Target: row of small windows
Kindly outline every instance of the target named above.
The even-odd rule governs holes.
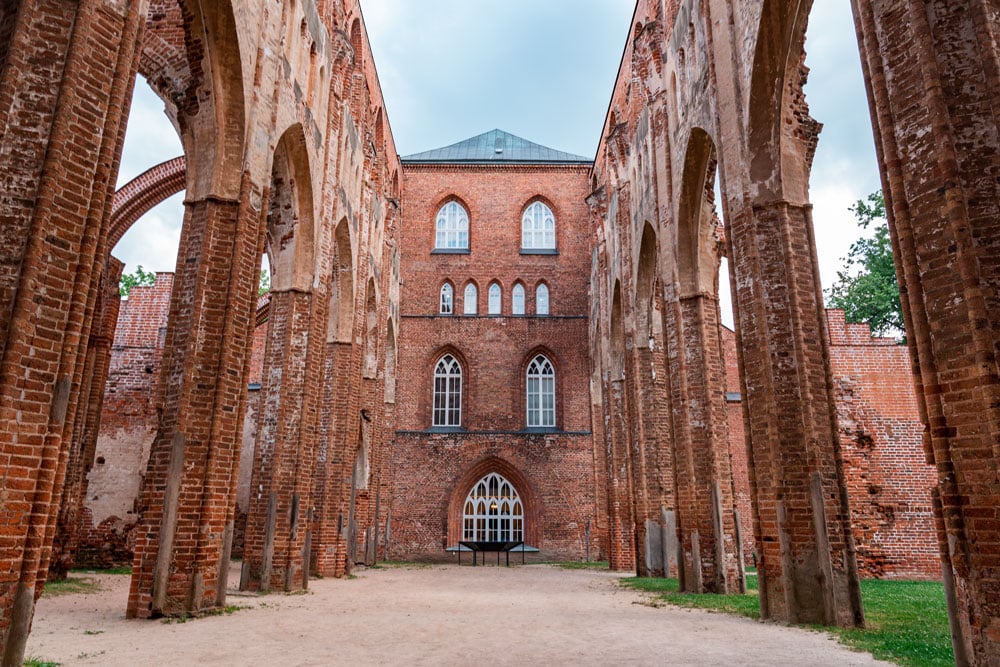
[[[555,414],[555,373],[553,365],[546,356],[539,354],[532,359],[527,368],[525,388],[526,392],[526,425],[530,428],[554,428],[556,423]],[[436,365],[434,373],[434,387],[432,425],[436,427],[460,427],[462,422],[462,377],[463,373],[461,365],[453,355],[445,354]]]
[[[475,284],[470,282],[466,286],[464,290],[463,307],[463,315],[478,315],[478,290]],[[454,290],[451,284],[446,282],[442,286],[440,291],[439,308],[439,314],[451,315],[455,312],[454,303]],[[488,291],[488,315],[500,315],[502,311],[502,291],[500,285],[495,282],[490,284]],[[535,289],[535,315],[549,315],[549,289],[544,283],[540,283]],[[525,287],[519,283],[513,287],[511,295],[511,314],[516,315],[525,315]]]
[[[452,200],[443,205],[437,214],[436,223],[435,248],[441,250],[467,250],[469,246],[469,214],[459,202]],[[556,250],[555,230],[555,218],[550,208],[541,201],[536,201],[525,209],[521,220],[522,236],[522,248],[529,250]]]

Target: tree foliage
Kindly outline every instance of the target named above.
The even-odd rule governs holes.
[[[258,290],[258,298],[266,294],[270,291],[270,275],[267,269],[261,269],[260,274]]]
[[[155,282],[156,276],[155,272],[148,272],[144,271],[142,265],[138,265],[134,273],[123,273],[120,280],[119,287],[119,292],[122,297],[128,297],[132,288],[138,286],[152,286]]]
[[[844,258],[845,268],[838,272],[838,280],[827,291],[827,307],[844,309],[847,322],[870,324],[873,335],[902,335],[904,327],[899,291],[886,217],[884,199],[881,191],[877,191],[858,201],[849,209],[855,215],[863,229],[874,231],[872,236],[864,236],[851,245],[848,255]]]

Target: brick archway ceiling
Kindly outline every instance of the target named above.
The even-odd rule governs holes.
[[[113,249],[132,225],[143,215],[165,199],[183,190],[186,184],[186,157],[181,156],[156,165],[134,179],[115,192],[113,199],[107,247]]]
[[[145,30],[143,34],[139,66],[139,72],[169,107],[174,106],[183,98],[191,83],[192,76],[185,36],[184,18],[180,6],[180,0],[151,0]]]

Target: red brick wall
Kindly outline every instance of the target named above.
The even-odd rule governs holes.
[[[507,470],[529,487],[518,492],[533,499],[526,509],[527,543],[540,548],[544,557],[582,559],[586,554],[586,528],[592,526],[591,557],[596,559],[603,550],[596,526],[595,476],[590,410],[587,322],[587,281],[590,259],[585,198],[588,193],[587,166],[409,166],[404,166],[401,312],[398,367],[396,461],[393,489],[391,557],[396,558],[441,558],[457,540],[455,497],[464,495],[475,481],[467,475]],[[448,434],[431,432],[432,378],[435,364],[447,349],[461,361],[463,369],[463,431]],[[525,370],[535,353],[544,352],[556,368],[556,431],[543,436],[525,431]],[[521,216],[525,207],[540,196],[555,214],[558,255],[521,254]],[[468,254],[433,254],[436,211],[450,198],[458,198],[470,215]],[[438,315],[440,287],[448,279],[455,289],[455,315]],[[487,317],[488,287],[495,280],[502,286],[502,317]],[[535,286],[543,280],[549,288],[550,316],[535,316]],[[526,288],[526,316],[511,316],[511,289],[519,281]],[[478,288],[478,316],[464,316],[464,287],[472,279]]]
[[[940,578],[941,565],[934,530],[930,491],[936,477],[933,468],[925,462],[921,438],[922,428],[917,411],[907,348],[888,338],[873,338],[866,324],[846,324],[842,310],[827,310],[832,363],[843,452],[859,569],[862,576],[894,578]],[[742,408],[739,402],[729,402],[729,425],[736,501],[742,520],[743,539],[748,560],[753,552],[752,520]],[[725,327],[721,330],[727,358],[727,392],[739,392],[734,333]]]

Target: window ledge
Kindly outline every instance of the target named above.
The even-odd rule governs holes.
[[[470,250],[467,248],[433,248],[430,254],[470,254]]]
[[[520,255],[558,255],[560,254],[558,250],[554,248],[520,248]]]
[[[427,429],[427,433],[461,433],[465,432],[465,428],[458,426],[433,426]]]
[[[561,430],[554,426],[550,426],[536,427],[529,426],[524,428],[524,432],[528,434],[540,434],[561,433]]]

